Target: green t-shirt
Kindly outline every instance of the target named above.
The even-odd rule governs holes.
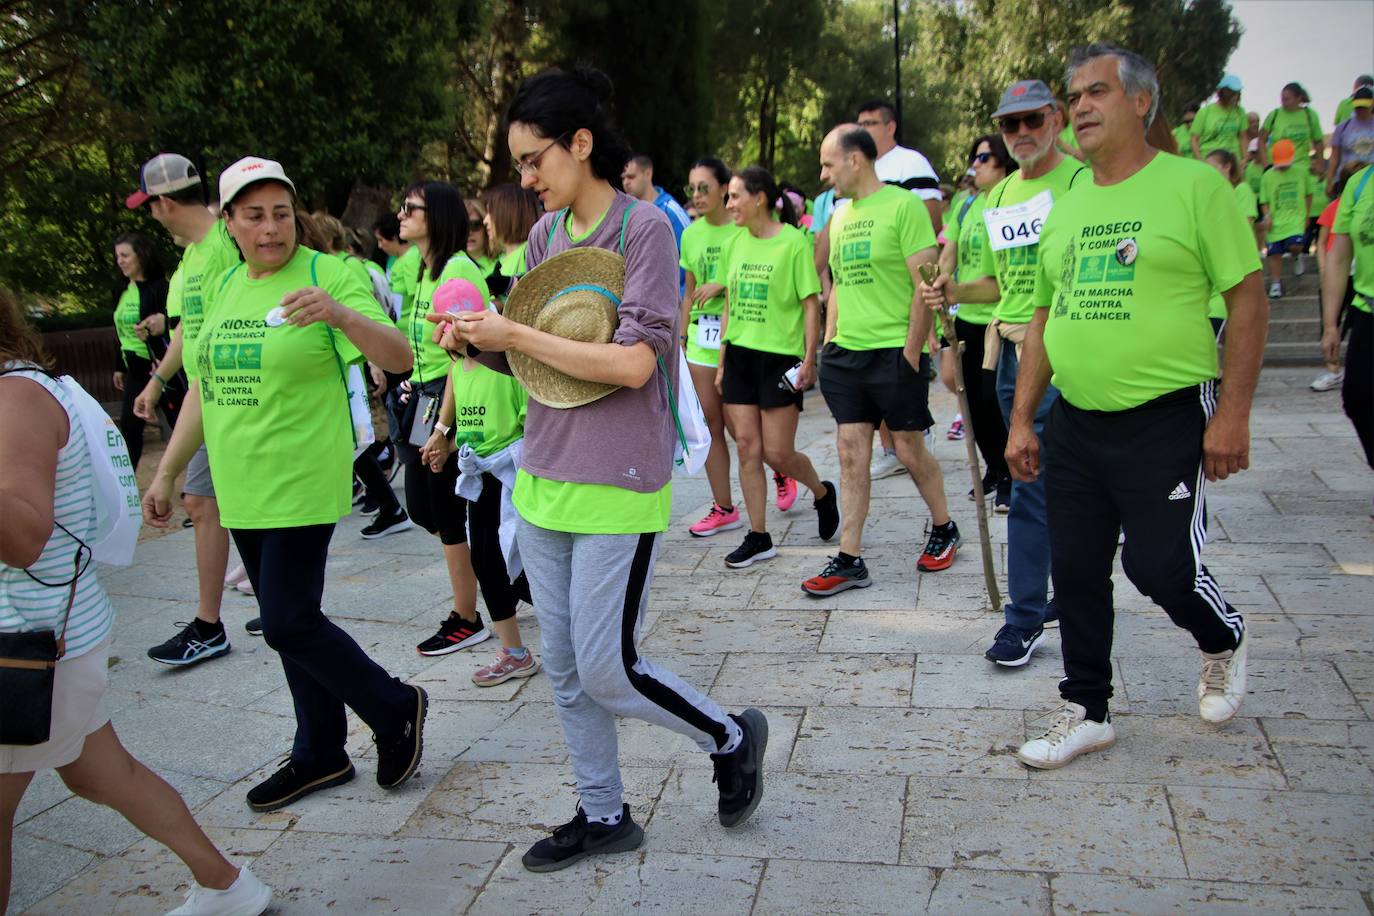
[[[987,241],[987,233],[982,215],[987,203],[987,195],[980,193],[970,202],[966,211],[961,208],[950,213],[957,241],[956,279],[963,284],[989,275],[983,269],[983,256]],[[958,305],[957,316],[965,322],[986,326],[991,320],[997,306],[997,302],[987,303],[962,303]]]
[[[470,360],[471,369],[461,360],[454,363],[450,381],[454,399],[454,446],[468,444],[480,456],[490,456],[523,437],[528,396],[520,381],[510,375],[496,371]]]
[[[512,497],[515,508],[525,521],[548,530],[586,534],[635,534],[666,531],[669,522],[672,499],[672,481],[656,492],[642,493],[611,485],[560,481],[534,476],[519,469]]]
[[[1202,107],[1195,117],[1190,130],[1191,135],[1198,137],[1201,157],[1205,159],[1208,153],[1216,149],[1226,149],[1236,156],[1238,161],[1244,161],[1244,151],[1241,144],[1240,134],[1248,128],[1247,113],[1239,104],[1227,109],[1216,102]]]
[[[1374,302],[1374,172],[1367,166],[1348,179],[1335,216],[1332,232],[1349,235],[1352,245],[1355,270],[1353,284],[1356,294],[1353,300],[1353,306],[1369,313]],[[1356,189],[1360,194],[1356,201]]]
[[[1070,404],[1083,409],[1120,411],[1217,376],[1217,348],[1206,305],[1213,289],[1229,290],[1260,266],[1252,231],[1238,208],[1232,188],[1209,164],[1158,154],[1143,169],[1121,183],[1102,187],[1087,181],[1055,206],[1045,224],[1041,240],[1042,256],[1035,287],[1035,305],[1050,308],[1044,343],[1054,372],[1053,381]]]
[[[1252,224],[1258,217],[1258,208],[1256,196],[1247,183],[1243,181],[1234,187],[1235,198],[1240,212],[1247,222]],[[1208,304],[1208,317],[1225,319],[1228,314],[1223,296],[1220,291],[1214,290]]]
[[[1073,130],[1072,125],[1067,125],[1060,133],[1058,140],[1065,148],[1076,151],[1080,149]]]
[[[1262,122],[1262,128],[1268,135],[1268,147],[1271,153],[1274,143],[1281,139],[1290,139],[1296,148],[1293,163],[1310,169],[1310,157],[1314,142],[1322,142],[1323,134],[1318,115],[1313,108],[1307,107],[1291,111],[1281,108],[1271,111]]]
[[[1345,97],[1339,102],[1333,122],[1333,126],[1338,126],[1353,116],[1353,100],[1349,97]]]
[[[743,235],[748,235],[748,231],[728,220],[723,224],[716,227],[703,218],[698,218],[683,231],[680,243],[680,267],[692,274],[698,287],[713,283],[725,284],[724,268],[732,242]],[[696,321],[701,315],[721,315],[725,304],[725,295],[721,294],[701,304],[692,303],[689,320]]]
[[[508,252],[501,255],[498,260],[502,275],[509,278],[517,278],[527,273],[526,258],[527,242],[521,242],[517,247]]]
[[[393,260],[388,269],[387,280],[392,293],[401,295],[397,325],[404,330],[408,327],[409,314],[418,284],[418,276],[422,261],[418,246],[413,245],[401,255]]]
[[[864,198],[850,201],[832,216],[829,264],[835,284],[835,298],[838,315],[834,343],[850,351],[905,347],[916,288],[906,259],[938,244],[928,212],[919,196],[896,186],[886,185]]]
[[[994,317],[1004,323],[1023,324],[1031,322],[1035,306],[1033,296],[1039,257],[1038,244],[1034,243],[993,252],[986,223],[988,210],[1023,203],[1047,191],[1051,194],[1056,205],[1071,189],[1091,182],[1091,172],[1084,164],[1066,156],[1053,170],[1038,178],[1026,179],[1021,171],[1014,172],[1000,182],[989,192],[984,211],[984,241],[980,271],[982,276],[994,276],[997,280],[1001,298],[994,308]]]
[[[130,281],[118,300],[114,312],[114,322],[120,345],[121,351],[130,352],[145,359],[151,359],[147,344],[136,335],[134,328],[140,320],[140,295],[136,284]]]
[[[477,266],[483,277],[485,277],[491,273],[496,264],[496,260],[483,255],[474,257],[470,253],[469,256]]]
[[[433,293],[445,281],[455,278],[467,279],[480,291],[485,300],[489,295],[485,280],[485,275],[465,252],[458,252],[450,258],[437,280],[431,278],[431,273],[427,268],[419,282],[411,309],[402,326],[411,344],[414,355],[414,365],[411,382],[422,383],[442,378],[450,371],[453,361],[449,353],[433,341],[434,325],[425,318],[430,313]]]
[[[1244,182],[1250,187],[1253,194],[1257,197],[1260,191],[1261,180],[1265,170],[1256,162],[1252,161],[1245,164],[1244,175]]]
[[[1266,241],[1272,243],[1303,235],[1307,227],[1309,203],[1307,197],[1313,179],[1306,170],[1293,166],[1283,169],[1275,167],[1268,169],[1262,177],[1259,202],[1265,206],[1273,221],[1266,231]]]
[[[814,264],[813,251],[804,233],[791,225],[783,224],[772,238],[757,238],[747,231],[734,240],[725,272],[727,283],[727,319],[723,338],[725,342],[759,351],[802,358],[805,352],[804,299],[820,293],[820,284]]]
[[[181,309],[184,292],[184,274],[180,265],[173,272],[168,282],[167,300],[166,305],[168,319],[181,318]]]
[[[186,247],[178,271],[182,276],[180,304],[179,310],[183,340],[183,354],[195,354],[197,339],[206,314],[204,297],[206,289],[219,281],[230,268],[242,263],[238,249],[227,231],[226,223],[220,218],[202,240]],[[193,376],[194,361],[183,357],[188,376]]]
[[[1190,139],[1191,135],[1189,125],[1181,124],[1173,129],[1172,133],[1180,156],[1187,158],[1193,158]]]
[[[1332,200],[1326,193],[1324,181],[1313,176],[1309,183],[1309,191],[1311,202],[1308,212],[1309,219],[1319,217]]]
[[[206,445],[213,463],[220,516],[226,528],[265,529],[334,523],[351,512],[353,430],[344,382],[344,367],[363,357],[346,335],[322,322],[303,327],[267,325],[266,316],[288,293],[316,284],[338,302],[387,327],[391,327],[368,286],[338,259],[301,247],[285,266],[267,278],[250,279],[243,264],[207,289],[207,317],[194,352]]]

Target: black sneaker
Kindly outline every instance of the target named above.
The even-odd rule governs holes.
[[[352,505],[356,507],[364,501],[366,492],[364,487],[359,479],[355,476],[352,483]]]
[[[752,815],[763,795],[763,762],[768,739],[768,724],[765,715],[758,709],[748,708],[740,715],[730,715],[743,732],[741,744],[730,754],[711,754],[714,767],[713,782],[717,783],[720,795],[718,810],[719,822],[726,827],[734,827],[743,823]]]
[[[416,692],[415,706],[398,734],[391,738],[381,739],[374,734],[374,742],[377,746],[378,758],[376,779],[379,786],[386,788],[394,788],[405,781],[413,774],[421,759],[423,748],[423,731],[428,705],[427,693],[424,689],[413,685],[408,685]]]
[[[963,543],[955,522],[951,521],[944,525],[932,527],[927,543],[917,563],[918,571],[931,572],[947,569],[954,561],[958,547]]]
[[[377,515],[373,522],[361,530],[361,536],[365,539],[375,539],[412,529],[415,525],[404,509],[398,509],[397,515]]]
[[[814,508],[818,517],[818,536],[825,541],[831,540],[840,526],[840,518],[837,489],[831,481],[823,481],[826,491],[826,495],[814,501]]]
[[[261,616],[250,619],[245,625],[245,629],[248,634],[255,636],[262,636],[263,630]]]
[[[209,624],[199,620],[189,622],[177,622],[178,632],[168,640],[148,650],[147,654],[150,659],[170,666],[190,666],[229,653],[231,647],[222,623]]]
[[[426,656],[443,656],[483,642],[491,636],[490,630],[485,627],[480,615],[477,620],[472,622],[464,620],[456,614],[451,614],[442,623],[437,633],[417,645],[417,653]]]
[[[993,509],[995,515],[1007,515],[1010,509],[1012,482],[1011,477],[1005,477],[998,482],[995,493]]]
[[[248,806],[255,811],[263,812],[278,809],[314,792],[343,784],[352,780],[355,774],[354,766],[346,758],[342,767],[303,766],[288,758],[277,772],[247,792]]]
[[[1019,667],[1028,663],[1034,651],[1045,639],[1043,626],[1029,630],[1008,624],[1002,627],[995,636],[994,643],[985,654],[985,658],[1005,667]]]
[[[613,826],[588,822],[585,812],[579,807],[573,820],[554,829],[551,836],[535,843],[522,857],[522,865],[529,871],[542,873],[556,871],[570,866],[592,854],[605,854],[630,851],[639,847],[643,840],[643,830],[632,820],[628,806],[623,804],[621,821]]]
[[[366,496],[357,507],[359,514],[371,516],[377,514],[381,508],[380,504],[370,496]]]
[[[774,558],[776,554],[770,535],[766,532],[761,532],[748,531],[741,545],[729,554],[724,561],[726,566],[732,568],[745,568],[757,561]]]

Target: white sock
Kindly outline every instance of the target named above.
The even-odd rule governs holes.
[[[715,753],[722,755],[733,753],[739,746],[742,742],[743,734],[738,724],[732,719],[728,719],[728,727],[730,731],[730,735],[725,746]]]
[[[587,815],[587,822],[594,823],[612,827],[617,825],[621,822],[623,814],[623,808],[612,815],[597,816]]]

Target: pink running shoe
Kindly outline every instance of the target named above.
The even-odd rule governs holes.
[[[529,678],[540,670],[540,663],[531,652],[527,652],[523,659],[518,660],[503,647],[498,654],[494,662],[477,670],[471,677],[472,682],[479,687],[488,687],[498,685],[513,678]]]
[[[727,511],[718,504],[714,503],[705,517],[689,527],[689,534],[698,537],[708,537],[724,531],[734,530],[742,527],[738,506]]]
[[[956,415],[947,432],[947,439],[953,441],[961,440],[965,437],[964,423],[961,415]]]
[[[786,512],[794,505],[798,494],[798,488],[796,480],[775,471],[773,476],[776,489],[776,499],[777,509],[781,512]]]

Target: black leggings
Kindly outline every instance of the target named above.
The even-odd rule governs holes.
[[[121,351],[125,365],[123,394],[119,426],[127,445],[132,464],[136,468],[140,460],[143,447],[143,437],[146,421],[136,416],[133,409],[135,401],[152,376],[151,361],[131,351]],[[175,426],[179,403],[164,386],[160,404],[170,424]]]
[[[1349,331],[1342,396],[1344,410],[1354,426],[1369,466],[1374,470],[1374,327],[1374,316],[1358,308],[1350,307],[1346,314],[1346,325]]]
[[[500,518],[503,486],[499,480],[490,474],[484,474],[482,493],[478,500],[469,503],[467,508],[470,537],[471,562],[490,616],[493,621],[502,621],[514,617],[519,599],[532,604],[528,583],[523,571],[512,584],[499,541]]]
[[[450,546],[462,544],[467,541],[466,528],[467,501],[457,496],[455,490],[458,473],[456,453],[451,454],[440,472],[435,473],[419,460],[418,452],[414,448],[407,450],[413,458],[407,456],[406,451],[401,452],[405,475],[406,508],[412,520],[430,533],[438,535],[443,545]]]
[[[257,596],[266,644],[278,651],[295,707],[296,732],[291,759],[307,765],[342,766],[346,761],[347,728],[345,706],[352,709],[381,739],[391,738],[413,714],[416,695],[369,657],[350,635],[327,618],[321,608],[327,553],[334,524],[276,529],[232,529],[232,535]]]
[[[391,517],[400,513],[400,504],[373,450],[369,448],[355,458],[353,468],[354,473],[365,489],[367,497],[378,504],[382,516]]]
[[[956,313],[954,326],[959,339],[964,342],[961,367],[969,406],[970,418],[977,444],[986,466],[985,481],[995,486],[997,482],[1010,476],[1005,457],[1007,430],[997,398],[995,372],[983,369],[985,325],[978,325],[959,319]]]

